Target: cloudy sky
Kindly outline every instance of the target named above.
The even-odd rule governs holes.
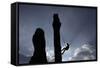
[[[62,57],[62,61],[72,61],[72,60],[76,61],[81,59],[82,60],[92,60],[96,58],[95,56],[96,54],[95,48],[96,44],[96,9],[94,8],[89,8],[71,7],[60,7],[54,6],[32,5],[21,5],[20,3],[19,8],[19,55],[20,57],[22,55],[26,57],[31,57],[33,55],[34,49],[32,42],[32,36],[33,36],[35,31],[37,28],[41,28],[43,29],[45,33],[46,45],[46,53],[48,60],[48,61],[53,62],[54,60],[54,56],[53,33],[52,23],[53,21],[53,14],[58,12],[61,23],[60,35],[61,39],[61,46],[64,47],[64,42],[66,42],[70,44],[70,46],[69,50],[64,53]],[[24,61],[19,57],[20,61],[18,62]],[[24,62],[28,63],[29,59],[25,61]]]

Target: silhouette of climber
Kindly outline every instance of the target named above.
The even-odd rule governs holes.
[[[32,64],[37,64],[41,63],[39,64],[43,63],[47,63],[46,55],[45,48],[45,41],[44,32],[41,28],[37,28],[39,29],[36,29],[36,31],[34,35],[33,36],[32,41],[34,45],[34,52],[32,57],[31,58],[29,63]]]
[[[68,50],[70,45],[68,43],[65,45],[68,45],[61,50],[62,54],[61,52],[62,56],[66,50]]]
[[[54,46],[55,58],[55,62],[57,63],[62,62],[61,50],[60,37],[60,28],[61,24],[59,19],[58,14],[54,14],[53,17],[53,22],[52,26],[53,24],[54,34]]]

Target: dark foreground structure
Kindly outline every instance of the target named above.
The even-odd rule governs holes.
[[[31,58],[29,63],[32,64],[46,63],[47,63],[46,55],[45,48],[45,42],[44,31],[42,29],[38,28],[35,33],[32,39],[32,41],[34,45],[34,52],[32,57]],[[62,62],[61,50],[60,37],[60,28],[61,24],[58,17],[58,14],[54,14],[53,18],[53,22],[54,36],[54,45],[55,51],[54,49],[55,53],[55,61],[56,63],[61,62]]]
[[[38,28],[33,36],[32,41],[34,45],[34,52],[32,58],[31,56],[30,64],[36,64],[47,63],[46,55],[45,48],[45,42],[44,31],[42,29]]]
[[[55,58],[55,62],[57,63],[62,62],[61,49],[60,36],[60,30],[61,24],[59,19],[58,14],[54,14],[53,17],[53,23],[54,35],[54,46]]]

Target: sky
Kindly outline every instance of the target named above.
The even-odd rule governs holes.
[[[34,5],[20,4],[19,7],[19,60],[20,58],[19,63],[23,64],[24,63],[28,63],[29,59],[26,59],[26,61],[21,58],[24,58],[20,55],[23,55],[25,57],[31,57],[33,55],[34,49],[32,41],[32,37],[34,34],[37,28],[42,28],[44,30],[46,42],[46,52],[47,58],[49,62],[54,62],[54,52],[53,29],[52,25],[53,21],[53,15],[54,13],[58,13],[61,24],[60,33],[60,39],[62,49],[65,45],[65,42],[70,44],[70,46],[69,50],[65,52],[62,56],[62,61],[68,61],[87,60],[91,60],[96,59],[95,55],[96,55],[96,22],[96,9],[94,8],[89,8],[71,7],[62,7],[52,6]]]

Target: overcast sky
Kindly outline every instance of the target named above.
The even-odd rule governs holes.
[[[54,6],[32,5],[27,5],[23,4],[25,5],[19,5],[19,53],[27,57],[31,57],[33,55],[34,49],[32,41],[32,36],[33,36],[35,31],[37,28],[41,28],[43,29],[45,33],[46,45],[46,51],[47,57],[55,56],[54,55],[54,51],[53,38],[53,27],[52,29],[53,15],[53,14],[58,12],[61,23],[60,35],[61,39],[61,44],[62,48],[64,46],[64,42],[68,42],[71,45],[69,50],[65,52],[62,59],[63,61],[67,61],[72,60],[69,58],[77,57],[73,54],[75,54],[75,51],[79,51],[80,50],[75,50],[79,48],[81,51],[81,48],[85,48],[84,47],[84,45],[88,45],[86,46],[89,50],[90,45],[93,49],[95,49],[96,43],[96,9],[92,8],[88,8],[72,7],[58,7]],[[95,59],[95,50],[93,53]],[[22,61],[21,59],[18,61]],[[79,54],[78,56],[80,56]],[[84,52],[84,49],[83,50]]]

